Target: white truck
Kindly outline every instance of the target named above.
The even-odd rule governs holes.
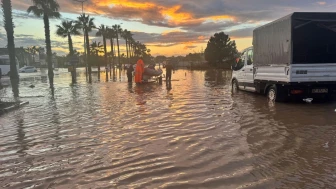
[[[296,12],[287,16],[258,28],[253,31],[253,46],[242,51],[240,56],[232,67],[233,71],[232,78],[232,90],[243,90],[265,94],[271,101],[285,101],[291,98],[312,98],[331,99],[336,92],[336,13],[320,13]]]

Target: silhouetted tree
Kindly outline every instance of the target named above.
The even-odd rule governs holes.
[[[211,65],[216,66],[224,67],[226,65],[224,64],[229,64],[234,61],[235,57],[238,52],[236,48],[236,43],[229,38],[229,35],[227,35],[223,32],[219,32],[221,33],[216,33],[212,36],[208,42],[207,47],[205,50],[205,60],[207,60]]]
[[[82,28],[83,28],[86,41],[86,47],[87,57],[88,65],[89,83],[93,82],[92,81],[92,76],[91,74],[92,70],[91,63],[92,65],[91,58],[90,47],[89,34],[92,30],[92,29],[96,28],[93,21],[94,21],[94,18],[90,18],[89,14],[87,17],[85,14],[81,14],[80,18],[79,16],[78,18],[78,22]]]
[[[96,36],[102,36],[103,38],[104,55],[105,67],[106,68],[108,68],[108,60],[107,53],[106,40],[109,34],[109,28],[104,25],[101,25],[98,29],[98,33],[97,31]],[[106,69],[106,81],[108,81],[108,73]]]
[[[65,38],[67,37],[68,38],[69,52],[69,58],[72,59],[74,54],[73,44],[72,40],[71,35],[80,35],[81,33],[79,32],[80,26],[79,24],[73,21],[64,21],[60,24],[62,25],[57,25],[57,30],[56,32],[58,36]],[[73,67],[74,70],[71,71],[72,79],[72,83],[75,83],[76,81],[76,68],[74,64]]]
[[[50,88],[54,88],[53,82],[54,72],[53,74],[52,55],[51,45],[50,34],[50,27],[49,18],[60,18],[60,13],[58,12],[60,7],[58,3],[54,0],[32,0],[32,1],[34,5],[29,7],[27,11],[28,13],[32,12],[35,16],[39,17],[43,16],[45,31],[45,38],[47,55],[48,71],[48,73]]]
[[[105,52],[103,50],[103,45],[100,44],[102,43],[94,41],[91,45],[91,53],[89,54],[94,54],[96,55],[95,60],[98,60],[99,58],[99,53]],[[98,73],[98,81],[100,81],[100,61],[97,61]]]
[[[119,67],[121,68],[120,58],[120,54],[119,41],[119,35],[121,34],[122,30],[121,26],[116,24],[117,25],[113,25],[112,27],[115,31],[116,35],[118,52],[118,59]]]

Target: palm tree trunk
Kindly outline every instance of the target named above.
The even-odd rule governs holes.
[[[90,83],[92,83],[92,79],[91,72],[92,74],[91,59],[90,47],[89,42],[89,35],[87,29],[85,29],[86,46],[86,53],[87,57],[86,58],[88,66],[89,84]]]
[[[118,53],[118,57],[119,69],[121,69],[120,56],[119,42],[118,37],[118,32],[117,34],[117,43]]]
[[[7,33],[7,37],[8,43],[7,48],[9,53],[10,63],[10,78],[12,86],[12,90],[15,98],[19,96],[19,87],[18,89],[19,80],[16,63],[15,53],[14,34],[14,26],[12,16],[12,9],[11,0],[2,0],[3,13],[4,15],[5,29]]]
[[[70,59],[72,59],[74,54],[72,39],[70,34],[68,34],[69,51],[70,55]],[[76,68],[75,64],[71,65],[73,66],[73,68],[71,72],[72,79],[72,83],[75,83],[76,81]]]
[[[104,51],[105,65],[106,71],[105,69],[106,73],[106,81],[108,81],[108,71],[107,73],[108,63],[107,51],[106,42],[106,38],[103,34],[103,39]]]
[[[33,55],[33,66],[35,66],[35,52]]]
[[[130,64],[130,62],[128,50],[128,41],[126,37],[126,52],[127,54],[126,55],[128,60],[128,64]]]
[[[46,45],[47,57],[48,69],[48,73],[50,88],[54,89],[54,77],[52,61],[51,41],[50,38],[50,30],[49,19],[46,13],[44,13],[43,20],[44,18],[45,32],[45,39]]]
[[[98,49],[96,52],[97,65],[98,69],[98,81],[100,81],[100,62],[98,53]]]
[[[131,42],[129,42],[129,47],[128,47],[130,55],[130,60],[132,57],[131,44]]]
[[[110,62],[110,79],[112,75],[112,65],[111,64],[115,65],[114,64],[114,49],[113,38],[111,38],[110,41],[111,48],[112,62]]]
[[[70,55],[74,55],[73,47],[72,38],[71,40],[71,36],[72,35],[68,34],[68,39],[69,47],[69,51]]]

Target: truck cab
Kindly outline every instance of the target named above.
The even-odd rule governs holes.
[[[239,58],[237,58],[235,63],[232,67],[233,72],[232,77],[232,82],[233,86],[237,89],[255,92],[254,79],[253,57],[253,47],[250,47],[243,50]]]

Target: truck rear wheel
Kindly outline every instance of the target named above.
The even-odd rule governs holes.
[[[287,100],[286,97],[284,90],[280,87],[275,86],[277,85],[273,85],[269,87],[267,91],[267,97],[269,101],[283,102]]]
[[[276,101],[277,97],[277,91],[275,86],[271,86],[271,88],[270,86],[267,92],[267,97],[269,101],[274,101],[272,102]]]

